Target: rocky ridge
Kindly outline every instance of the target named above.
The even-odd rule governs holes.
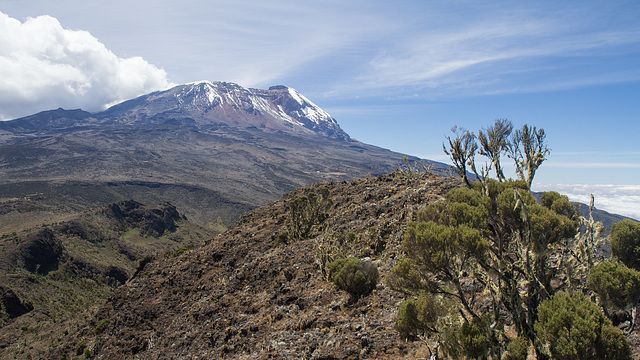
[[[81,340],[97,359],[134,358],[147,359],[196,358],[258,359],[277,358],[287,359],[410,358],[425,354],[420,343],[404,342],[395,330],[395,315],[402,296],[385,285],[385,279],[400,252],[403,230],[419,209],[441,198],[450,189],[461,185],[460,180],[424,174],[420,175],[397,171],[389,175],[346,182],[331,182],[293,191],[274,203],[256,210],[245,216],[231,229],[199,248],[174,258],[154,257],[103,306],[81,331],[55,348],[49,356],[58,357],[73,351]],[[323,248],[333,248],[330,256],[353,256],[372,259],[381,273],[381,279],[373,293],[352,303],[349,295],[326,280],[322,263]],[[329,190],[332,204],[325,224],[308,238],[296,241],[283,240],[282,234],[287,228],[290,201],[302,196],[320,192],[323,186]],[[95,326],[107,323],[98,334]]]

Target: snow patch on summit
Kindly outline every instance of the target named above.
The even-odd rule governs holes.
[[[296,90],[291,88],[287,88],[290,95],[295,100],[302,106],[301,111],[303,116],[315,123],[318,124],[325,122],[337,125],[336,121],[326,112],[319,107],[301,94]]]
[[[282,85],[274,86],[266,90],[247,88],[233,83],[223,82],[199,81],[180,86],[171,91],[180,109],[194,118],[202,116],[216,120],[231,116],[245,124],[257,123],[264,125],[270,123],[276,127],[286,125],[285,130],[294,124],[294,128],[302,127],[318,133],[327,134],[331,137],[343,139],[349,139],[348,135],[343,132],[335,120],[327,113],[296,90]]]

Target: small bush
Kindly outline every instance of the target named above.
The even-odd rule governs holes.
[[[525,336],[520,336],[509,343],[507,347],[507,352],[504,357],[505,360],[526,360],[528,355],[528,351],[530,344],[529,340]]]
[[[556,294],[550,299],[544,301],[539,307],[538,320],[535,324],[535,330],[538,337],[548,348],[552,357],[559,360],[590,359],[627,360],[631,358],[629,345],[621,331],[611,325],[610,321],[603,315],[601,309],[580,292],[572,296],[567,293],[562,292]]]
[[[479,318],[474,318],[471,322],[465,321],[460,330],[460,340],[465,354],[471,358],[479,358],[483,357],[487,354],[488,350],[487,335],[488,331],[486,324]]]
[[[613,255],[630,268],[640,270],[640,223],[627,219],[621,221],[612,225],[610,239],[612,251]]]
[[[421,325],[418,319],[418,312],[416,302],[412,300],[405,300],[401,305],[398,311],[398,318],[396,324],[396,330],[400,333],[401,338],[406,339],[412,340],[422,333]]]
[[[629,268],[620,262],[603,261],[592,269],[591,269],[588,283],[588,287],[594,290],[600,299],[602,305],[608,306],[611,305],[619,309],[623,309],[627,306],[633,304],[640,296],[640,272]]]
[[[435,332],[436,323],[438,319],[444,312],[441,305],[436,300],[435,295],[422,291],[415,300],[407,300],[402,303],[398,311],[398,318],[396,324],[396,329],[403,339],[415,339],[419,336],[429,333]]]
[[[285,231],[280,232],[277,237],[278,242],[281,243],[285,244],[288,243],[289,235],[288,231],[284,230]]]
[[[86,344],[84,340],[80,340],[76,346],[76,355],[79,356],[83,355],[86,348]]]
[[[317,194],[312,191],[289,202],[288,206],[289,210],[289,214],[287,220],[287,226],[289,230],[288,241],[301,240],[312,236],[314,227],[321,225],[326,219],[328,209],[333,205],[328,188],[321,186]]]
[[[371,292],[377,285],[379,275],[376,267],[371,262],[358,260],[357,258],[352,257],[344,259],[338,259],[329,264],[329,278],[337,287],[351,294],[353,298],[358,298]]]

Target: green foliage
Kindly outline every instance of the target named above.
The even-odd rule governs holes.
[[[480,358],[485,356],[488,351],[488,344],[487,337],[488,331],[487,326],[481,318],[473,318],[472,321],[464,321],[460,330],[460,341],[464,352],[468,357],[475,358]]]
[[[289,234],[288,231],[284,230],[279,233],[277,238],[278,242],[283,243],[287,243],[289,238]]]
[[[640,271],[640,223],[627,219],[621,221],[612,225],[610,238],[612,253],[622,262],[629,267]]]
[[[224,222],[220,216],[218,216],[215,223],[211,221],[208,225],[209,229],[210,229],[214,231],[222,233],[226,231],[228,227]]]
[[[620,330],[614,328],[595,303],[591,302],[585,295],[579,292],[572,296],[564,291],[556,294],[550,299],[542,302],[538,310],[538,320],[535,324],[535,329],[539,339],[548,349],[549,355],[558,360],[571,359],[631,359],[629,346]]]
[[[533,241],[542,246],[549,244],[553,244],[561,240],[571,238],[576,234],[577,224],[569,218],[552,210],[542,206],[529,206],[529,212],[531,227],[531,236]]]
[[[446,355],[453,359],[458,359],[463,355],[460,337],[460,330],[461,326],[459,323],[455,323],[450,326],[446,327],[442,330],[442,339],[440,347]]]
[[[445,196],[445,200],[428,206],[417,215],[418,221],[408,223],[403,246],[407,258],[400,261],[387,279],[391,288],[414,295],[423,290],[454,300],[459,311],[469,316],[463,332],[457,335],[468,351],[475,354],[484,351],[480,344],[485,344],[492,356],[501,356],[504,346],[490,339],[508,338],[502,333],[504,325],[497,311],[488,314],[485,323],[497,323],[495,327],[482,326],[470,319],[480,318],[474,307],[477,297],[482,296],[492,303],[492,307],[509,313],[518,334],[531,343],[535,341],[534,325],[537,315],[537,308],[541,301],[556,291],[550,284],[558,269],[549,265],[557,249],[566,245],[565,239],[576,235],[577,222],[567,217],[574,215],[562,196],[546,195],[544,205],[539,203],[527,189],[527,184],[521,180],[500,182],[488,179],[483,186],[454,189]],[[407,308],[403,312],[410,313],[413,309]],[[485,332],[481,337],[480,329]]]
[[[179,248],[173,251],[166,251],[163,256],[165,259],[172,258],[180,256],[189,251],[194,249],[195,245],[191,243],[187,245]]]
[[[543,192],[540,201],[541,205],[553,211],[558,214],[563,215],[568,218],[573,220],[576,219],[579,213],[575,205],[570,202],[567,196],[558,193],[554,191],[547,192]]]
[[[640,296],[640,271],[629,268],[620,262],[604,261],[597,265],[591,270],[588,285],[588,287],[595,291],[603,305],[612,305],[620,309],[624,309],[628,305],[635,304]]]
[[[413,294],[419,291],[419,289],[427,288],[426,284],[423,283],[423,278],[424,274],[420,272],[412,259],[408,258],[402,258],[387,278],[387,284],[393,289],[408,294]]]
[[[631,350],[627,338],[619,329],[608,323],[607,323],[602,327],[601,338],[599,343],[600,349],[599,354],[602,355],[601,359],[608,360],[631,359]]]
[[[413,340],[419,335],[422,335],[426,330],[418,319],[419,312],[415,301],[411,300],[407,300],[403,302],[398,310],[398,318],[396,324],[396,330],[400,333],[401,338]]]
[[[289,202],[289,215],[287,219],[287,223],[289,230],[289,240],[299,240],[304,239],[311,235],[314,226],[320,225],[325,221],[327,216],[326,211],[330,208],[333,203],[331,200],[328,188],[324,187],[318,189],[318,195],[314,192],[310,192]]]
[[[503,359],[506,360],[526,360],[528,355],[528,351],[530,346],[530,340],[523,336],[520,336],[515,339],[511,341],[507,347],[507,351]]]
[[[413,339],[423,335],[436,332],[436,323],[439,317],[445,313],[444,307],[436,296],[427,292],[421,292],[416,299],[407,300],[402,303],[398,311],[398,318],[396,324],[396,328],[402,338],[407,339]]]
[[[328,265],[329,271],[329,278],[337,287],[351,294],[352,298],[356,299],[371,292],[377,285],[379,274],[377,269],[371,262],[358,260],[357,258],[352,257],[350,258],[337,259]]]
[[[482,257],[489,245],[487,240],[482,238],[479,231],[464,224],[456,227],[441,225],[434,222],[410,222],[403,242],[403,248],[409,257],[418,260],[421,267],[430,272],[450,277],[458,276],[466,264],[465,259],[469,259],[473,256]],[[455,261],[458,259],[463,262]]]

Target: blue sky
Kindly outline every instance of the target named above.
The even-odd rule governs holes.
[[[351,136],[361,141],[405,153],[445,162],[441,145],[451,126],[458,125],[475,131],[505,117],[518,126],[526,123],[545,129],[551,153],[534,180],[534,190],[558,190],[584,202],[592,192],[599,208],[640,218],[640,3],[636,1],[369,1],[152,1],[0,0],[0,117],[4,120],[59,106],[97,111],[112,103],[175,84],[204,80],[235,82],[247,87],[266,88],[280,83],[295,88],[331,114]]]

